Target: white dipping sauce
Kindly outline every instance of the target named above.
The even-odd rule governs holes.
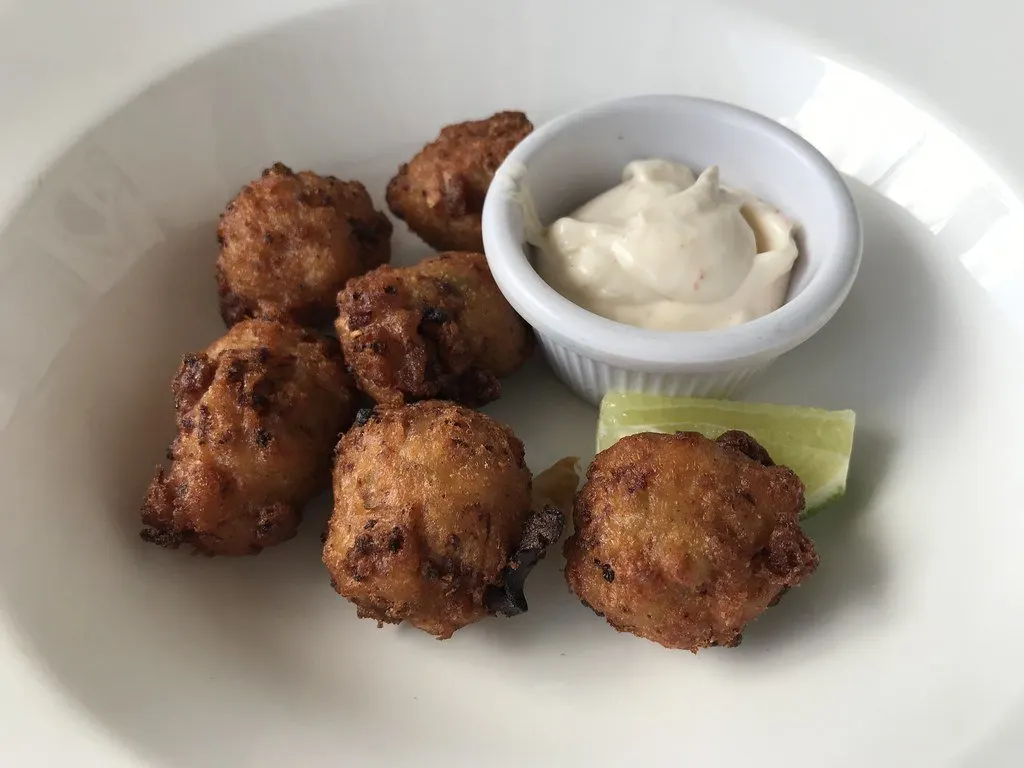
[[[791,271],[798,256],[793,224],[773,207],[752,196],[720,186],[717,166],[708,167],[696,180],[690,168],[673,162],[655,159],[630,162],[624,169],[622,183],[590,201],[569,216],[556,221],[546,230],[528,231],[528,239],[538,249],[537,271],[550,285],[574,303],[606,318],[646,329],[698,331],[738,325],[772,312],[785,302]]]

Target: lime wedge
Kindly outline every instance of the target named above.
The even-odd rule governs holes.
[[[741,430],[751,435],[766,449],[776,463],[790,467],[801,479],[806,487],[804,517],[814,513],[842,496],[845,491],[855,425],[854,411],[831,411],[813,408],[682,397],[670,397],[631,393],[607,393],[601,404],[597,435],[597,451],[605,450],[624,436],[642,432],[673,433],[679,431],[696,431],[712,440],[731,429]]]

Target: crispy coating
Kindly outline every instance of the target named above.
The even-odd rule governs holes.
[[[381,267],[362,277],[351,280],[338,297],[339,316],[335,326],[347,360],[361,388],[379,403],[392,405],[424,399],[440,398],[476,406],[500,397],[500,379],[520,367],[533,351],[533,332],[514,311],[497,288],[482,253],[445,253],[406,268]]]
[[[361,415],[362,422],[343,436],[338,446],[334,471],[334,511],[329,524],[323,556],[335,590],[357,606],[358,616],[389,624],[405,621],[441,639],[489,614],[487,599],[488,588],[502,585],[502,574],[522,538],[531,512],[531,475],[524,462],[524,447],[509,428],[484,415],[451,402],[427,401],[395,408],[381,408]]]
[[[221,247],[216,269],[222,316],[228,327],[247,317],[282,315],[302,325],[317,327],[328,326],[336,314],[335,298],[348,279],[390,261],[391,221],[375,208],[364,186],[356,181],[342,181],[332,176],[323,177],[309,171],[296,173],[278,162],[240,192],[221,216],[217,237]]]
[[[251,555],[294,536],[304,504],[328,485],[331,452],[339,433],[350,425],[354,417],[357,395],[335,341],[290,323],[246,319],[202,353],[186,355],[172,384],[178,433],[169,450],[171,469],[158,468],[142,507],[143,539],[172,549],[186,544],[205,554]]]
[[[387,187],[386,201],[393,214],[406,222],[410,229],[434,249],[440,251],[482,251],[481,214],[485,197],[496,170],[515,146],[533,130],[532,124],[522,112],[504,111],[483,120],[470,121],[443,127],[436,139],[400,168]]]
[[[696,650],[715,645],[738,646],[744,626],[813,572],[819,561],[813,545],[796,521],[804,505],[804,485],[789,468],[774,465],[762,447],[744,432],[729,432],[714,442],[696,433],[640,434],[624,438],[595,458],[573,509],[576,530],[563,547],[567,561],[565,576],[572,591],[617,630],[633,633],[669,648]]]

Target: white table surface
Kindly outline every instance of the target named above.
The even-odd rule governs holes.
[[[338,3],[333,0],[0,0],[0,220],[31,186],[35,178],[81,132],[160,76],[226,42],[289,17]],[[1018,190],[1024,185],[1024,103],[1018,98],[1024,3],[1011,0],[735,0],[813,39],[821,51],[888,83],[941,118],[1001,171]],[[113,743],[24,660],[6,616],[0,613],[0,766],[141,766],[145,763]],[[1024,699],[999,734],[993,734],[991,754],[978,755],[972,764],[989,768],[1024,764]]]

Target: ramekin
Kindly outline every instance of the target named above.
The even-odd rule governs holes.
[[[830,320],[848,295],[859,268],[862,252],[861,222],[855,203],[839,172],[806,140],[773,120],[737,106],[711,100],[675,95],[652,95],[612,101],[561,116],[534,131],[512,151],[497,172],[483,207],[483,238],[487,260],[499,288],[516,311],[534,328],[543,351],[557,375],[580,396],[595,403],[609,390],[725,398],[737,396],[777,358],[810,338]],[[618,182],[628,161],[656,157],[684,163],[697,170],[717,163],[724,184],[750,192],[774,205],[798,225],[800,254],[792,275],[788,300],[780,309],[750,322],[729,328],[695,332],[650,331],[609,320],[577,306],[550,287],[535,271],[525,233],[524,196],[545,226]]]

